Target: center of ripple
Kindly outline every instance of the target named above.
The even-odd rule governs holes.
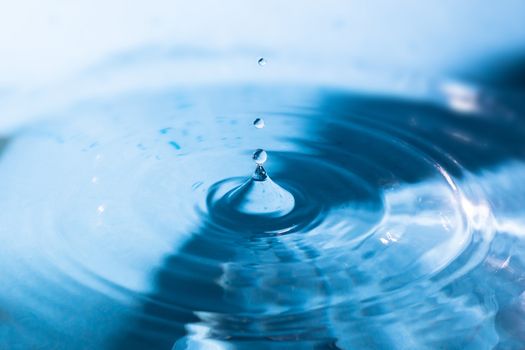
[[[313,167],[307,156],[295,153],[276,153],[273,158],[273,165],[275,169],[275,179],[265,174],[263,180],[257,180],[257,171],[266,171],[259,165],[251,178],[234,177],[219,181],[209,188],[207,199],[207,214],[203,215],[217,227],[221,227],[221,233],[227,232],[236,235],[244,233],[262,235],[281,235],[296,232],[307,234],[325,221],[331,221],[333,216],[337,215],[347,227],[351,227],[355,236],[364,235],[382,219],[384,207],[381,196],[371,184],[344,169],[335,167],[325,162],[319,162]],[[351,203],[346,202],[335,209],[333,205],[333,193],[337,190],[354,199]],[[331,179],[326,181],[325,176]]]

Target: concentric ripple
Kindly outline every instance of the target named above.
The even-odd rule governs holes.
[[[14,328],[26,331],[23,337],[13,331],[10,340],[27,346],[39,346],[41,339],[60,339],[66,349],[82,334],[89,334],[91,347],[125,349],[242,349],[247,348],[342,349],[369,348],[408,349],[436,348],[444,344],[453,348],[491,348],[499,341],[492,320],[496,308],[491,303],[473,302],[471,297],[456,290],[472,290],[472,277],[488,256],[495,229],[493,213],[481,184],[466,180],[472,173],[471,165],[465,159],[469,142],[457,149],[457,135],[468,135],[468,126],[455,111],[423,101],[347,95],[323,90],[221,88],[182,93],[175,91],[140,95],[74,107],[63,117],[19,131],[11,140],[0,161],[1,219],[0,237],[6,240],[2,262],[12,292],[0,294],[0,299],[10,298],[13,306],[6,314],[32,309],[32,316],[24,318]],[[267,151],[266,171],[275,185],[293,197],[293,208],[264,209],[268,215],[253,215],[231,203],[236,190],[250,179],[254,166],[250,155],[261,146]],[[253,119],[263,114],[265,130],[253,130]],[[485,139],[485,151],[502,146]],[[474,336],[471,329],[485,329],[483,337]],[[441,138],[439,144],[430,137],[433,133]]]

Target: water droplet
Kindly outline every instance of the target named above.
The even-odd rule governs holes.
[[[264,120],[262,118],[258,118],[254,120],[253,124],[257,129],[261,129],[264,128],[265,124]]]
[[[257,149],[253,154],[252,158],[255,162],[258,165],[262,165],[266,162],[267,158],[267,152],[262,149]]]
[[[259,58],[258,63],[259,66],[265,66],[267,62],[264,58],[260,57],[262,58]]]
[[[263,166],[259,165],[258,165],[255,170],[252,176],[253,179],[257,181],[265,181],[268,177],[266,171]]]
[[[181,146],[177,143],[174,141],[170,141],[169,143],[171,146],[177,150],[180,150],[181,148]]]

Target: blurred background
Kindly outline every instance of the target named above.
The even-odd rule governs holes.
[[[4,134],[31,119],[77,100],[100,94],[106,95],[128,89],[158,87],[164,84],[196,84],[235,81],[291,81],[321,85],[380,88],[378,81],[397,81],[398,85],[407,80],[441,78],[452,78],[505,89],[519,89],[525,80],[525,0],[505,0],[494,2],[476,0],[454,1],[354,1],[344,0],[312,1],[246,1],[234,0],[217,2],[209,0],[185,1],[152,0],[148,2],[123,0],[101,1],[22,0],[2,3],[0,14],[0,102],[0,133]],[[258,56],[265,56],[273,68],[262,73],[252,67]]]

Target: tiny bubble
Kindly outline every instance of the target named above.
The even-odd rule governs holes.
[[[259,66],[265,66],[267,62],[264,58],[260,57],[262,58],[259,58],[258,63]]]

